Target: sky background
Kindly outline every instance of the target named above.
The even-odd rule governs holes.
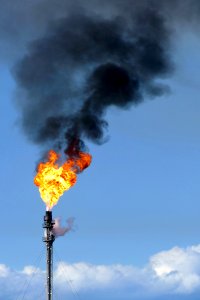
[[[109,121],[108,142],[101,146],[89,144],[89,148],[93,158],[92,165],[79,176],[77,184],[63,196],[53,210],[53,217],[61,216],[63,225],[68,217],[75,217],[75,231],[55,241],[55,299],[75,299],[79,297],[83,299],[133,299],[140,300],[147,299],[178,300],[199,299],[200,283],[200,260],[199,231],[200,191],[199,187],[200,169],[200,141],[199,136],[200,120],[199,116],[200,104],[199,98],[200,86],[199,72],[200,66],[200,42],[196,33],[178,28],[173,40],[172,57],[176,67],[174,73],[167,81],[171,91],[165,95],[154,100],[148,98],[141,104],[128,110],[109,109],[106,116]],[[1,210],[0,299],[21,299],[30,279],[30,285],[23,299],[45,299],[43,292],[45,261],[45,248],[42,242],[43,231],[42,226],[45,206],[40,198],[38,190],[32,183],[40,150],[26,139],[18,126],[19,113],[15,99],[15,83],[10,70],[12,65],[5,57],[4,52],[0,64],[1,87],[0,91],[1,137]],[[9,282],[14,282],[10,290]]]

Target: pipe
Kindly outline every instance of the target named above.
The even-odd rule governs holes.
[[[55,238],[52,232],[53,226],[55,223],[52,219],[52,212],[50,211],[46,211],[46,215],[44,217],[44,221],[43,228],[45,229],[44,232],[44,236],[43,240],[46,244],[46,299],[48,300],[52,300],[53,282],[53,243],[55,239]]]

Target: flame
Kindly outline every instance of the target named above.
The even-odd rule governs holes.
[[[85,153],[80,151],[75,156],[68,158],[61,166],[57,162],[61,156],[53,150],[50,150],[48,154],[48,161],[44,163],[43,162],[39,163],[37,170],[38,171],[34,179],[35,185],[39,187],[39,190],[42,200],[46,203],[47,209],[52,209],[53,206],[56,205],[59,199],[63,194],[64,192],[68,190],[76,183],[77,179],[77,173],[81,172],[91,164],[92,157],[89,153]]]

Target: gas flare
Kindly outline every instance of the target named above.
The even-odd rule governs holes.
[[[56,205],[59,199],[63,194],[64,192],[68,190],[76,183],[77,179],[77,174],[81,172],[91,164],[92,157],[89,153],[85,153],[80,151],[76,153],[76,155],[68,158],[61,166],[58,162],[59,158],[60,160],[60,155],[53,150],[48,151],[48,161],[39,163],[37,170],[37,173],[34,179],[35,185],[39,187],[39,191],[42,199],[46,205],[48,210],[52,209],[53,206]]]

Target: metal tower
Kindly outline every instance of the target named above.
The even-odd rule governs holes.
[[[53,243],[55,239],[52,230],[55,223],[52,219],[52,212],[50,211],[46,211],[46,215],[44,217],[44,222],[43,226],[44,230],[44,236],[43,240],[46,244],[46,299],[48,300],[52,300],[53,280]]]

